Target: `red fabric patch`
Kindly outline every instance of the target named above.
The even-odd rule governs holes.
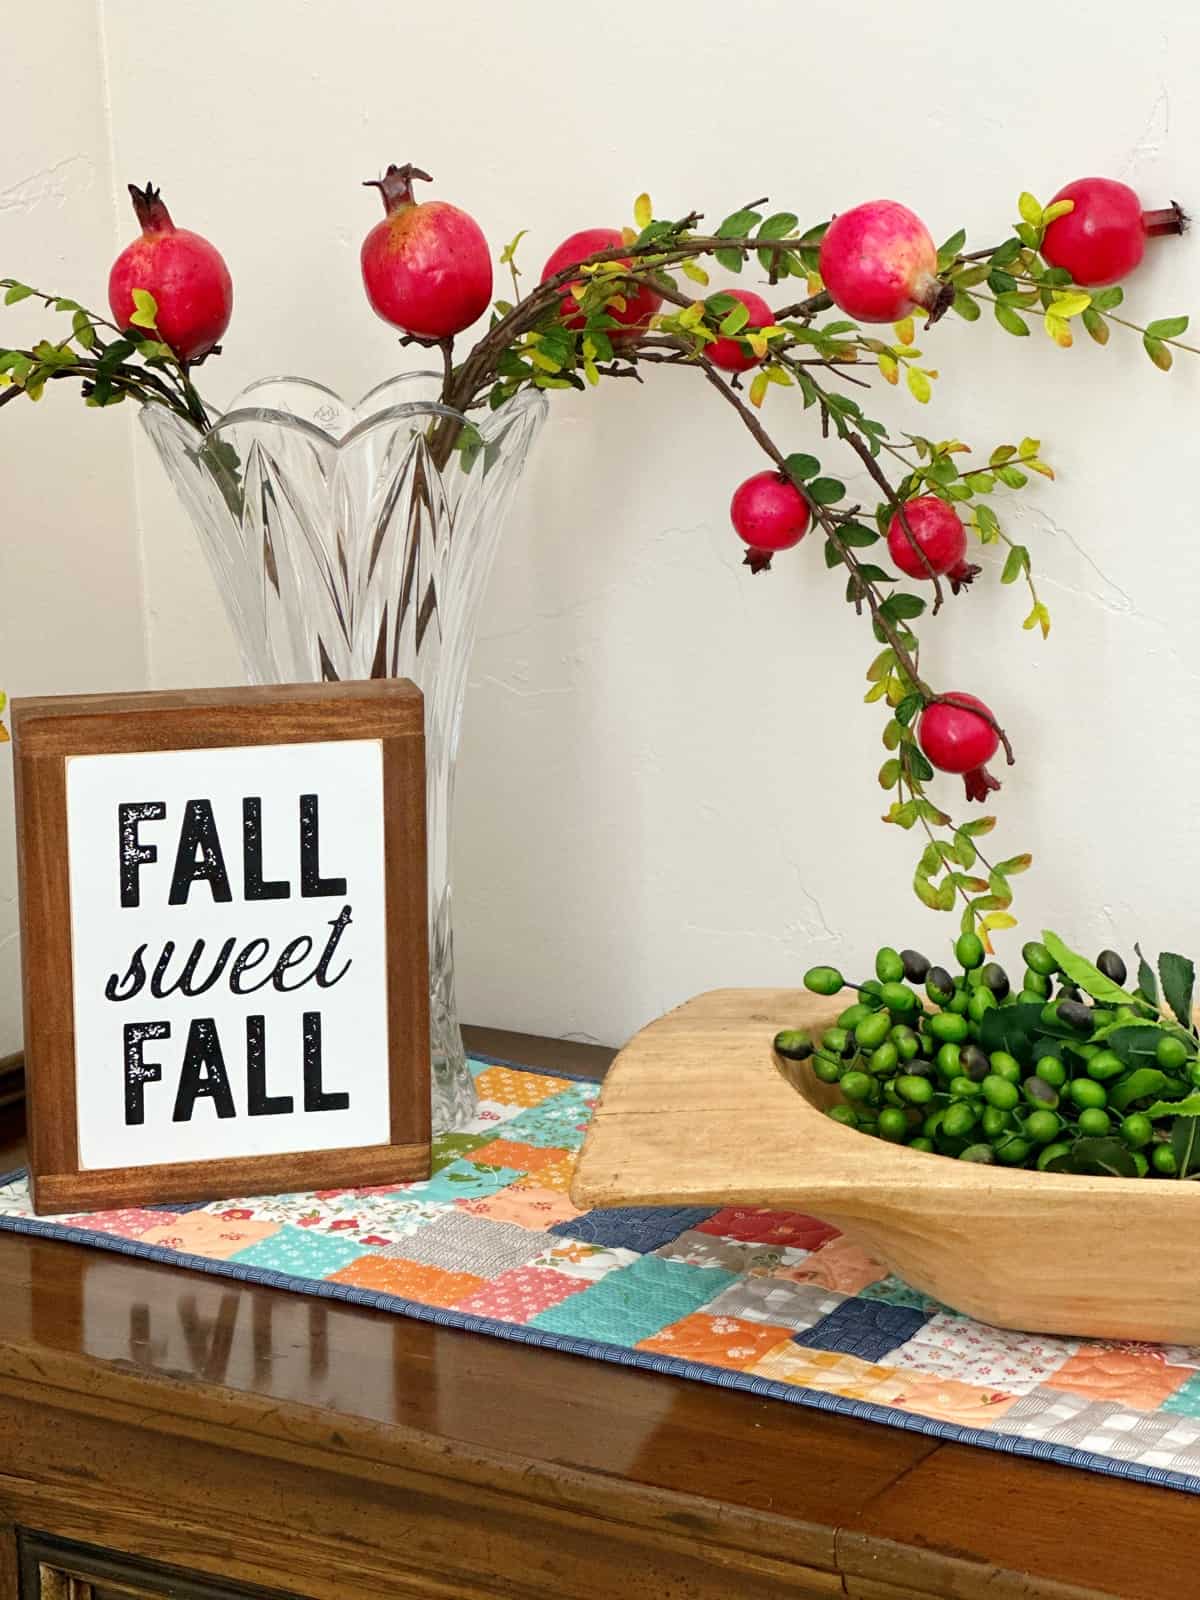
[[[724,1208],[698,1226],[695,1230],[741,1241],[767,1243],[794,1248],[813,1250],[826,1241],[839,1236],[839,1230],[820,1220],[801,1214],[758,1209]]]

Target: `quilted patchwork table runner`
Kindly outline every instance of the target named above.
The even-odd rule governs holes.
[[[592,1083],[483,1061],[473,1063],[480,1104],[469,1127],[435,1140],[435,1174],[426,1182],[104,1212],[53,1219],[34,1218],[23,1173],[0,1180],[0,1227],[375,1307],[402,1315],[720,1385],[982,1446],[1200,1493],[1200,1348],[1105,1342],[1006,1332],[959,1315],[893,1277],[834,1228],[807,1215],[750,1209],[676,1208],[576,1210],[566,1192],[599,1088]]]

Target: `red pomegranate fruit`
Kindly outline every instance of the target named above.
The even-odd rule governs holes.
[[[412,188],[413,180],[432,181],[426,173],[409,164],[389,166],[382,180],[370,180],[364,185],[380,189],[387,215],[366,235],[361,248],[362,277],[369,302],[379,317],[417,339],[433,341],[448,339],[476,321],[489,306],[492,290],[492,265],[486,237],[471,215],[442,200],[416,201]]]
[[[966,562],[967,535],[960,518],[951,506],[934,495],[923,495],[904,502],[904,518],[897,511],[890,520],[888,531],[888,545],[892,560],[908,577],[932,580],[935,576],[948,578],[954,593],[971,583],[982,568]]]
[[[919,307],[927,311],[932,322],[942,315],[953,299],[953,290],[937,277],[937,250],[923,222],[905,206],[891,200],[874,200],[835,216],[822,241],[819,257],[819,272],[833,301],[847,315],[868,324],[900,321]]]
[[[582,230],[568,237],[552,253],[544,265],[540,281],[544,282],[594,255],[624,244],[621,230],[599,227]],[[624,329],[643,331],[662,304],[661,296],[647,284],[627,284],[620,289],[626,305],[622,308],[611,307],[607,314]],[[567,327],[583,328],[586,318],[570,290],[584,280],[578,279],[565,285],[561,305],[561,318]],[[629,258],[615,258],[623,265],[629,265]]]
[[[712,364],[723,370],[738,373],[746,371],[758,365],[760,360],[750,349],[739,343],[739,336],[723,336],[705,348],[705,355]],[[762,297],[752,291],[734,288],[727,293],[743,304],[749,313],[749,319],[742,332],[769,326],[774,322],[774,314]]]
[[[1000,742],[990,709],[978,698],[964,692],[952,692],[931,702],[921,714],[918,730],[918,743],[929,761],[937,770],[963,775],[967,800],[985,800],[989,791],[998,790],[1001,784],[986,770],[986,764],[995,754]]]
[[[734,530],[748,547],[744,562],[754,573],[769,569],[773,554],[793,546],[804,537],[810,523],[810,510],[807,500],[789,477],[777,471],[765,470],[745,480],[737,489],[732,498],[730,512]]]
[[[226,330],[232,316],[233,282],[223,257],[209,241],[189,230],[176,228],[158,190],[150,183],[143,190],[132,184],[127,186],[143,233],[120,253],[110,271],[108,294],[113,319],[121,329],[129,328],[136,309],[133,290],[145,290],[153,296],[157,306],[156,322],[158,335],[184,363],[199,360],[214,348]]]
[[[1182,233],[1186,220],[1178,205],[1158,211],[1144,211],[1134,190],[1119,181],[1105,178],[1083,178],[1069,183],[1055,194],[1050,204],[1068,200],[1074,202],[1073,210],[1053,220],[1046,228],[1041,252],[1050,265],[1067,270],[1075,283],[1089,288],[1110,285],[1127,276],[1142,262],[1147,237]]]

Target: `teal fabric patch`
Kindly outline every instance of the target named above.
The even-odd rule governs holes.
[[[275,1233],[236,1253],[231,1259],[240,1264],[289,1273],[324,1276],[340,1270],[361,1256],[375,1252],[359,1246],[351,1240],[285,1224]]]
[[[526,1174],[507,1168],[477,1164],[467,1159],[459,1159],[449,1164],[429,1180],[409,1186],[408,1193],[416,1200],[449,1203],[466,1198],[481,1198],[498,1192],[522,1178]]]
[[[1161,1410],[1194,1418],[1200,1418],[1200,1372],[1197,1372],[1162,1402]]]
[[[525,1110],[505,1124],[502,1137],[515,1141],[548,1148],[578,1149],[582,1145],[591,1109],[581,1093],[572,1090],[551,1098],[534,1107]]]
[[[652,1336],[720,1294],[736,1280],[736,1275],[714,1268],[700,1268],[645,1255],[625,1269],[608,1275],[593,1286],[532,1318],[530,1325],[559,1333],[632,1345]]]

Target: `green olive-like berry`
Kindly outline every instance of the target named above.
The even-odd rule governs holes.
[[[937,1004],[945,1004],[955,995],[955,988],[953,979],[946,969],[935,965],[928,971],[925,982],[927,997]]]
[[[968,1003],[967,1014],[972,1022],[981,1023],[987,1011],[997,1008],[999,1003],[995,995],[986,987],[980,986],[971,995]]]
[[[973,931],[962,934],[957,940],[954,948],[956,958],[965,970],[969,971],[979,967],[983,964],[985,956],[984,944]]]
[[[1155,1056],[1158,1066],[1165,1071],[1172,1072],[1183,1066],[1189,1055],[1188,1047],[1177,1036],[1165,1034],[1158,1040],[1155,1050]]]
[[[939,1075],[947,1079],[951,1079],[960,1075],[960,1047],[952,1042],[946,1042],[940,1046],[935,1057],[935,1065]]]
[[[959,1057],[961,1074],[981,1084],[991,1071],[989,1058],[979,1045],[973,1042],[968,1042],[960,1047]]]
[[[1087,1059],[1086,1066],[1087,1075],[1099,1082],[1105,1082],[1121,1076],[1126,1069],[1125,1064],[1113,1050],[1103,1048]]]
[[[941,1130],[941,1126],[946,1107],[940,1107],[924,1117],[922,1128],[922,1134],[931,1139],[935,1138]]]
[[[965,988],[957,989],[955,993],[945,1006],[945,1011],[965,1017],[969,1006],[970,996]]]
[[[822,1056],[818,1056],[813,1060],[812,1069],[819,1081],[830,1084],[840,1081],[844,1070],[842,1063],[830,1059]]]
[[[925,982],[930,970],[931,964],[928,958],[918,951],[911,949],[904,949],[900,954],[905,979],[909,982],[915,984],[921,984]]]
[[[945,1108],[941,1121],[940,1132],[949,1138],[962,1138],[967,1136],[974,1127],[977,1119],[977,1112],[975,1106],[965,1101],[955,1101]]]
[[[820,1042],[823,1050],[831,1056],[842,1056],[846,1054],[848,1046],[853,1046],[853,1036],[838,1025],[825,1030],[822,1034]]]
[[[1126,963],[1117,952],[1107,949],[1099,954],[1095,964],[1102,974],[1119,987],[1124,987],[1128,976]]]
[[[1061,1089],[1066,1082],[1068,1076],[1067,1071],[1061,1059],[1055,1055],[1047,1054],[1039,1059],[1034,1070],[1037,1077],[1057,1089]]]
[[[960,1152],[958,1159],[979,1164],[994,1164],[996,1157],[990,1144],[979,1143],[968,1146]]]
[[[987,1139],[994,1140],[1004,1133],[1014,1130],[1014,1122],[1011,1114],[991,1105],[986,1105],[980,1114],[979,1123],[980,1130]]]
[[[853,1101],[864,1101],[870,1094],[873,1087],[873,1082],[869,1074],[860,1070],[853,1070],[844,1074],[841,1080],[842,1092],[847,1099]]]
[[[1018,1104],[1021,1097],[1018,1087],[1005,1079],[995,1075],[989,1075],[983,1079],[981,1086],[982,1094],[989,1104],[1003,1111],[1012,1111]]]
[[[1022,1085],[1022,1090],[1027,1101],[1037,1109],[1056,1110],[1059,1103],[1059,1090],[1040,1075],[1035,1074],[1026,1078]]]
[[[1057,1013],[1059,1020],[1081,1036],[1087,1036],[1092,1033],[1095,1023],[1090,1007],[1074,1000],[1064,999],[1057,1003]]]
[[[1078,1117],[1078,1127],[1081,1133],[1089,1137],[1103,1137],[1112,1131],[1112,1120],[1108,1112],[1102,1108],[1088,1108],[1080,1110]]]
[[[1048,977],[1059,970],[1058,963],[1044,944],[1038,941],[1029,941],[1022,947],[1022,955],[1027,967],[1040,975]]]
[[[858,1024],[854,1031],[854,1038],[861,1049],[869,1051],[881,1045],[887,1037],[892,1024],[890,1014],[885,1010],[873,1013]]]
[[[853,1031],[859,1022],[863,1020],[878,1008],[867,1005],[861,1002],[856,1002],[840,1013],[836,1020],[838,1026],[848,1031]]]
[[[781,1030],[774,1038],[774,1049],[779,1055],[792,1060],[804,1060],[813,1054],[814,1047],[811,1035],[807,1030],[799,1029]]]
[[[970,1028],[966,1018],[951,1011],[942,1011],[929,1017],[926,1024],[927,1030],[932,1037],[942,1042],[963,1043],[969,1036]]]
[[[1137,1112],[1124,1116],[1118,1129],[1122,1138],[1132,1149],[1140,1149],[1151,1142],[1154,1130],[1152,1120],[1143,1113]]]
[[[972,1099],[981,1096],[981,1086],[966,1076],[960,1076],[949,1080],[948,1091],[952,1098],[957,1100]]]
[[[889,1011],[903,1014],[915,1010],[918,1001],[912,990],[904,982],[884,982],[880,997]]]
[[[914,1106],[926,1105],[933,1099],[933,1086],[927,1079],[919,1076],[906,1074],[896,1079],[896,1090],[902,1099]]]
[[[1071,1101],[1082,1110],[1095,1108],[1102,1109],[1107,1105],[1107,1093],[1102,1085],[1092,1079],[1086,1077],[1073,1079],[1067,1087],[1067,1094]]]
[[[1156,1172],[1166,1175],[1174,1175],[1178,1169],[1178,1163],[1174,1152],[1168,1144],[1156,1144],[1151,1155],[1151,1164]]]
[[[830,1119],[850,1127],[856,1127],[858,1123],[858,1115],[852,1106],[845,1104],[838,1104],[828,1109],[826,1114]]]
[[[1027,1160],[1033,1147],[1029,1140],[1017,1136],[1008,1139],[996,1148],[996,1155],[999,1162],[1006,1165],[1019,1166]]]
[[[897,1024],[890,1030],[889,1039],[896,1047],[902,1060],[908,1062],[916,1058],[920,1053],[920,1041],[914,1030],[905,1024]]]
[[[832,966],[816,966],[805,972],[803,980],[805,987],[812,992],[822,996],[831,996],[837,994],[845,985],[845,981],[840,971]]]
[[[1039,1005],[1043,1003],[1044,996],[1030,990],[1022,989],[1017,996],[1017,1002],[1022,1005]]]
[[[904,975],[904,966],[900,954],[892,947],[881,947],[875,956],[875,971],[877,979],[884,985],[901,980]]]
[[[860,997],[866,996],[866,1003],[870,1004],[873,1001],[877,1001],[882,986],[877,979],[871,979],[858,986]]]
[[[920,1135],[911,1139],[908,1144],[908,1148],[914,1150],[919,1150],[928,1153],[935,1153],[935,1148],[932,1139],[923,1135]]]
[[[1036,1165],[1039,1171],[1045,1171],[1052,1162],[1070,1153],[1071,1149],[1070,1143],[1061,1141],[1044,1147],[1038,1157]]]
[[[1049,978],[1033,969],[1027,969],[1023,976],[1023,991],[1034,995],[1043,1000],[1049,998],[1051,991],[1051,982]]]
[[[872,1074],[878,1077],[894,1072],[899,1063],[899,1053],[895,1044],[888,1039],[873,1051],[868,1059],[869,1069]]]
[[[1025,1136],[1037,1144],[1046,1144],[1055,1139],[1062,1125],[1061,1120],[1051,1109],[1035,1109],[1024,1118],[1023,1128]]]
[[[891,1142],[903,1142],[909,1133],[909,1123],[904,1111],[896,1108],[889,1108],[880,1112],[878,1120],[878,1129],[880,1137]]]
[[[1017,1083],[1021,1081],[1023,1074],[1020,1064],[1011,1054],[1003,1051],[996,1051],[991,1054],[989,1064],[992,1073],[1010,1082]]]

